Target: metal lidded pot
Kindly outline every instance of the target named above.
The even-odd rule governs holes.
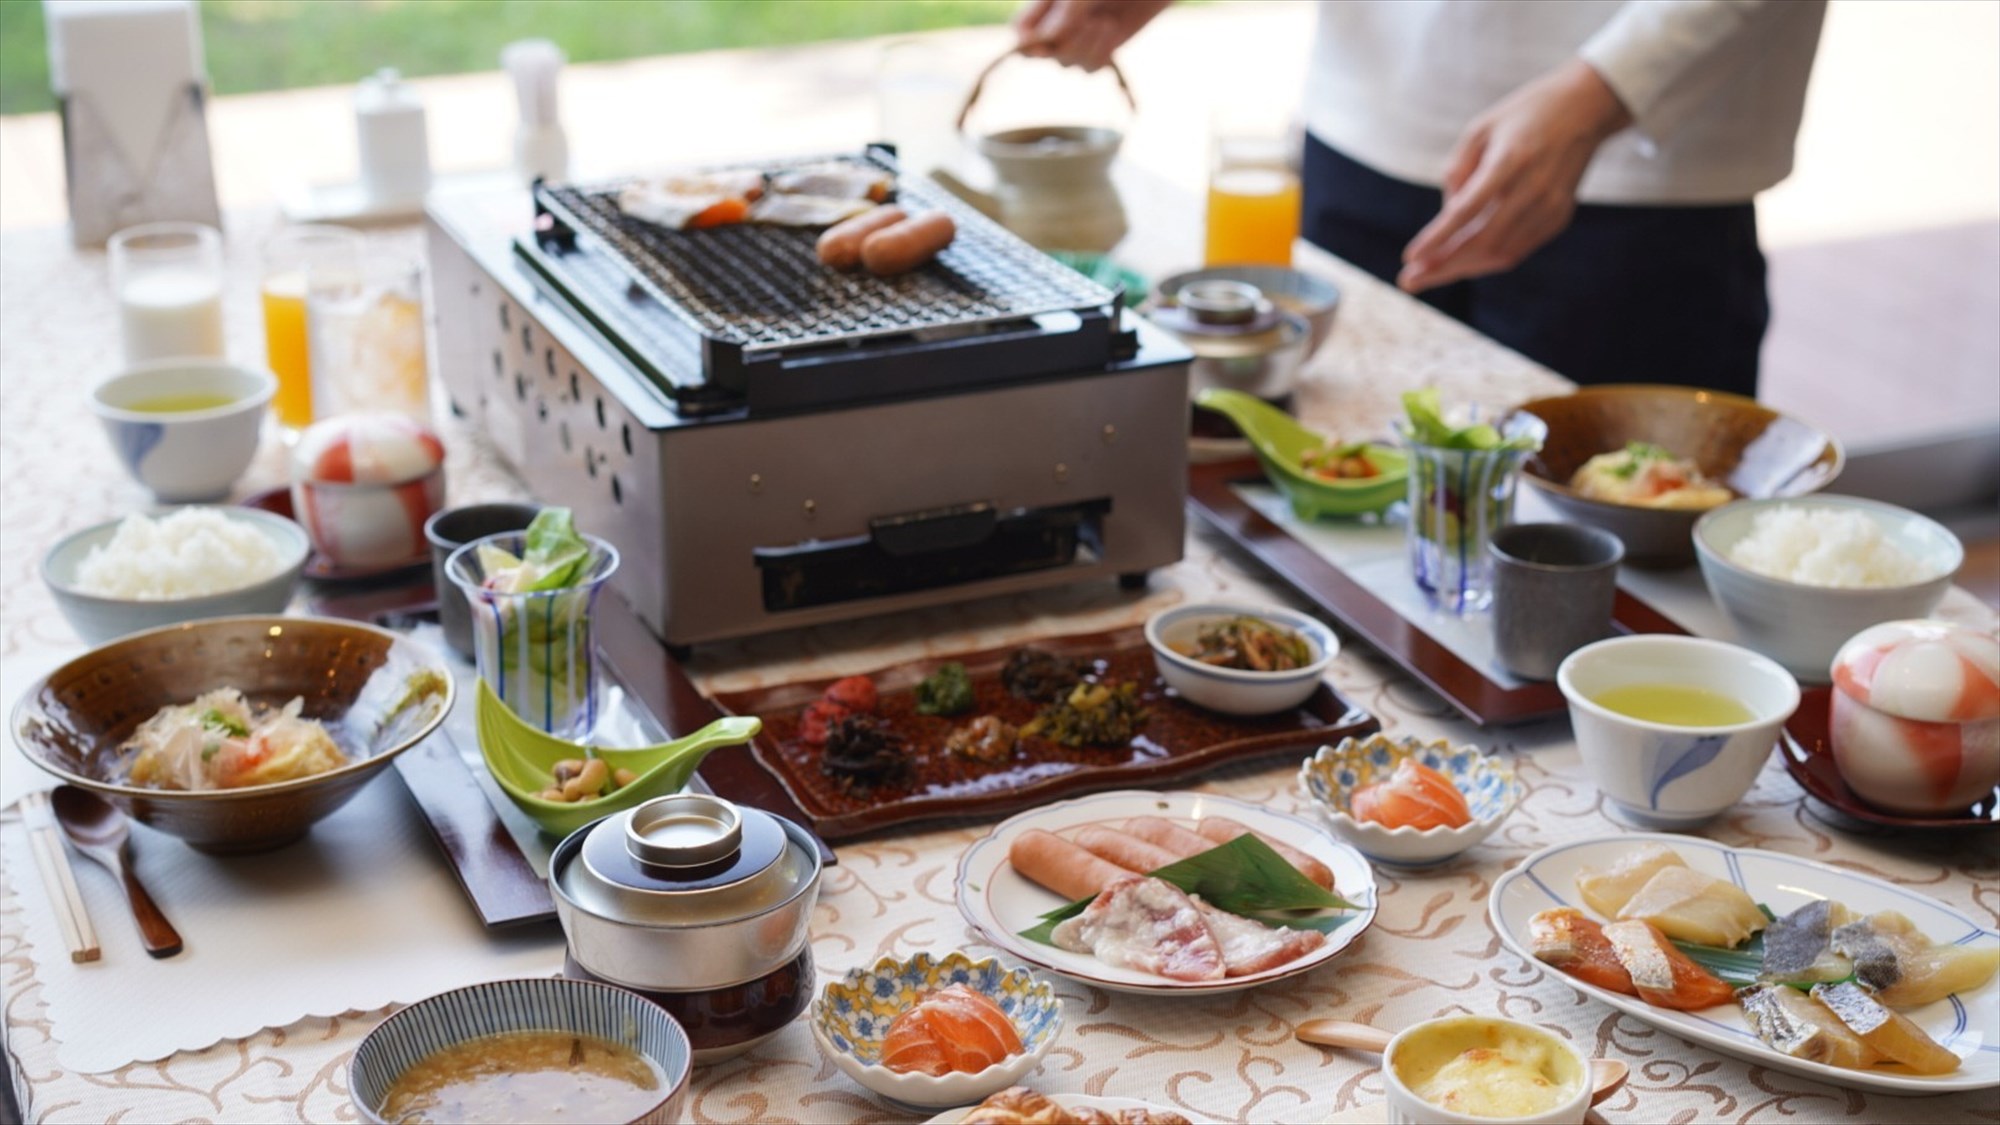
[[[809,834],[783,818],[705,794],[679,793],[651,800],[580,829],[562,841],[551,857],[549,875],[558,915],[568,940],[567,975],[610,983],[641,993],[666,1008],[687,1029],[697,1066],[742,1054],[779,1031],[808,1007],[815,982],[808,932],[821,875],[819,852]]]
[[[1169,297],[1157,302],[1148,314],[1154,322],[1172,333],[1196,355],[1190,367],[1190,398],[1213,386],[1252,394],[1286,410],[1313,342],[1306,318],[1276,307],[1256,286],[1240,280],[1201,278],[1184,283]],[[1215,413],[1195,408],[1193,429],[1196,437],[1221,438],[1241,437],[1234,425]]]

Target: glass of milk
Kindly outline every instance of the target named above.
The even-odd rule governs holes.
[[[225,354],[222,309],[223,262],[220,234],[215,228],[199,223],[161,222],[121,230],[109,240],[108,251],[113,286],[119,305],[125,359],[130,364],[180,357],[221,357]]]

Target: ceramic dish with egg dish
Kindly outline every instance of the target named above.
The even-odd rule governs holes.
[[[1255,396],[1232,390],[1212,388],[1201,391],[1195,404],[1228,417],[1246,437],[1267,477],[1285,496],[1301,519],[1360,516],[1379,513],[1404,496],[1407,477],[1407,455],[1400,449],[1373,442],[1336,442],[1306,427],[1285,412]]]
[[[1703,515],[1693,531],[1701,572],[1711,594],[1743,644],[1777,661],[1802,681],[1827,682],[1834,657],[1849,637],[1882,622],[1925,617],[1940,603],[1965,557],[1963,545],[1949,529],[1923,515],[1889,504],[1857,497],[1819,495],[1805,498],[1735,502]]]
[[[30,686],[13,711],[15,741],[31,762],[68,783],[92,791],[140,822],[213,853],[264,851],[291,842],[348,801],[398,755],[433,732],[453,704],[454,685],[447,665],[429,648],[372,625],[332,619],[250,616],[187,623],[127,636],[73,659]]]
[[[1301,765],[1299,783],[1337,833],[1372,860],[1404,866],[1421,866],[1447,861],[1481,842],[1499,826],[1520,799],[1522,788],[1510,766],[1470,745],[1454,747],[1441,739],[1423,744],[1413,738],[1396,741],[1379,734],[1323,747]]]
[[[921,952],[905,960],[884,957],[871,968],[852,969],[843,980],[828,984],[813,1006],[810,1017],[815,1042],[840,1071],[873,1092],[901,1104],[931,1108],[971,1104],[1016,1083],[1039,1066],[1060,1033],[1063,1008],[1052,986],[1024,968],[1008,969],[995,958],[976,960],[956,950],[940,958]]]
[[[1213,711],[1236,715],[1272,714],[1298,706],[1313,695],[1340,647],[1330,627],[1310,615],[1276,607],[1212,603],[1197,603],[1169,608],[1151,616],[1144,630],[1162,680],[1186,701]]]
[[[1524,465],[1526,482],[1567,518],[1612,532],[1624,542],[1627,563],[1643,567],[1678,567],[1694,562],[1693,526],[1704,512],[1733,499],[1801,496],[1825,487],[1840,472],[1844,457],[1839,443],[1828,433],[1743,397],[1712,391],[1664,385],[1614,385],[1582,388],[1570,394],[1528,401],[1517,410],[1540,418],[1548,428],[1541,451]]]
[[[127,634],[193,620],[245,614],[283,612],[291,600],[310,549],[306,535],[294,522],[265,513],[231,508],[189,506],[154,517],[141,513],[79,531],[58,542],[43,559],[41,576],[73,630],[88,644],[100,644]]]

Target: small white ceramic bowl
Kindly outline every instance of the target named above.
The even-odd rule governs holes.
[[[91,403],[115,451],[131,475],[165,504],[215,500],[224,497],[255,456],[266,407],[278,388],[270,372],[233,365],[220,360],[191,358],[158,361],[133,367],[103,382],[93,391]],[[189,396],[227,397],[227,403],[195,411],[137,410],[135,406]]]
[[[1061,1002],[1051,985],[1024,968],[1008,970],[993,958],[976,960],[956,950],[939,959],[921,951],[905,961],[884,957],[871,968],[851,969],[843,980],[829,984],[813,1005],[809,1020],[816,1043],[840,1071],[872,1092],[898,1103],[932,1109],[975,1104],[1016,1083],[1039,1066],[1058,1036],[1062,1024]],[[894,1017],[913,1006],[926,995],[953,984],[964,984],[992,998],[1013,1023],[1025,1050],[974,1074],[954,1073],[942,1076],[895,1072],[879,1064],[881,1044]]]
[[[73,533],[57,543],[44,557],[41,575],[61,611],[79,637],[92,646],[135,632],[188,621],[229,616],[282,614],[290,602],[311,548],[303,529],[289,519],[250,508],[223,507],[215,509],[226,517],[249,526],[270,538],[284,562],[283,568],[271,577],[234,589],[190,598],[147,600],[107,597],[84,592],[76,587],[78,569],[93,548],[111,540],[122,521],[110,521]]]
[[[1300,766],[1300,784],[1336,833],[1372,860],[1400,866],[1424,866],[1444,862],[1468,850],[1493,833],[1518,802],[1523,791],[1510,766],[1470,745],[1455,748],[1443,740],[1421,743],[1413,738],[1397,742],[1378,734],[1364,739],[1345,738],[1338,746],[1323,746]],[[1402,761],[1411,758],[1447,776],[1466,798],[1474,819],[1459,828],[1437,827],[1421,830],[1407,826],[1393,828],[1352,816],[1350,799],[1357,788],[1390,777]]]
[[[1846,640],[1867,627],[1886,621],[1926,617],[1942,598],[1965,557],[1962,544],[1947,528],[1917,513],[1889,504],[1855,497],[1818,495],[1734,502],[1707,513],[1695,524],[1694,539],[1701,571],[1716,603],[1730,620],[1743,644],[1783,664],[1793,675],[1810,682],[1827,682],[1834,657]],[[1730,560],[1730,551],[1752,531],[1758,514],[1779,507],[1858,511],[1876,523],[1888,541],[1920,562],[1929,576],[1919,582],[1893,587],[1843,588],[1802,584],[1758,573]]]
[[[1313,695],[1338,651],[1338,640],[1329,627],[1314,617],[1280,607],[1224,603],[1195,603],[1169,608],[1153,615],[1145,624],[1145,636],[1153,650],[1156,666],[1166,684],[1189,702],[1218,712],[1240,715],[1271,714],[1300,705]],[[1200,662],[1177,651],[1175,645],[1192,646],[1202,625],[1239,616],[1258,618],[1301,635],[1313,651],[1314,659],[1303,667],[1282,672],[1264,672],[1218,667]]]
[[[1646,634],[1614,637],[1573,652],[1558,668],[1557,684],[1566,698],[1582,762],[1602,793],[1630,818],[1647,826],[1677,828],[1702,822],[1732,807],[1750,789],[1775,744],[1778,730],[1796,709],[1801,698],[1797,681],[1774,661],[1736,645],[1687,636]],[[1638,684],[1663,684],[1707,689],[1740,702],[1751,714],[1749,721],[1725,726],[1680,726],[1640,720],[1603,707],[1594,698],[1615,688]]]
[[[1485,1125],[1498,1121],[1527,1125],[1579,1125],[1586,1120],[1593,1089],[1589,1060],[1570,1041],[1534,1025],[1496,1017],[1458,1016],[1423,1021],[1403,1030],[1391,1040],[1382,1057],[1388,1121],[1393,1125]],[[1492,1048],[1511,1041],[1546,1049],[1545,1077],[1556,1084],[1563,1097],[1545,1111],[1525,1115],[1481,1116],[1450,1110],[1419,1097],[1412,1087],[1434,1073],[1440,1060],[1447,1062],[1468,1050]]]

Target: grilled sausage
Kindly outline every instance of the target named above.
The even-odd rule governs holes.
[[[1267,835],[1257,832],[1235,821],[1216,817],[1207,817],[1197,822],[1197,829],[1201,835],[1220,844],[1229,842],[1245,834],[1254,834],[1309,879],[1323,888],[1331,890],[1334,886],[1334,875],[1326,865],[1313,857]]]
[[[1021,833],[1009,846],[1009,862],[1020,874],[1071,901],[1094,896],[1112,883],[1133,876],[1133,872],[1098,858],[1076,844],[1043,830],[1033,829]]]
[[[869,235],[907,219],[907,213],[900,207],[885,206],[875,208],[829,227],[818,239],[816,247],[819,260],[828,267],[843,271],[853,270],[862,264],[862,242]]]
[[[1175,854],[1176,859],[1184,859],[1207,851],[1219,845],[1214,841],[1164,818],[1146,816],[1129,819],[1124,826],[1124,832]]]
[[[928,262],[953,241],[956,233],[955,224],[949,215],[940,211],[930,211],[865,236],[861,247],[862,262],[869,271],[879,277],[909,272]]]
[[[1075,842],[1091,854],[1125,869],[1146,874],[1176,862],[1180,857],[1169,850],[1107,825],[1088,825],[1075,834]]]

